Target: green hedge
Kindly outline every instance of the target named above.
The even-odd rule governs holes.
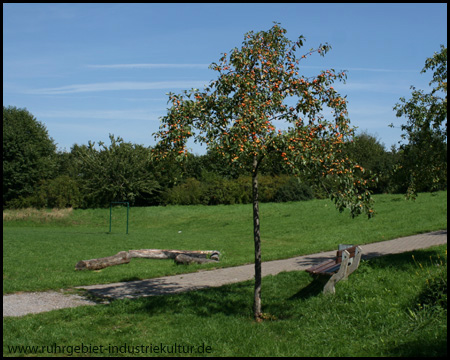
[[[237,204],[246,204],[252,202],[252,192],[251,177],[246,176],[242,176],[236,179],[227,179],[213,176],[200,179],[188,178],[185,182],[167,190],[164,199],[165,204],[176,205],[213,205],[224,204],[228,205]],[[300,182],[296,179],[285,175],[279,176],[259,176],[259,202],[279,202],[308,200],[314,198],[313,191],[307,184]]]

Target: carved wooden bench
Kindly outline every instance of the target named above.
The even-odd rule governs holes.
[[[344,248],[346,249],[340,247],[338,251],[337,250],[336,258],[325,261],[310,268],[306,269],[306,271],[317,278],[322,278],[329,277],[329,278],[324,287],[323,292],[324,294],[335,293],[335,284],[341,280],[346,280],[350,274],[358,268],[361,258],[362,250],[360,246],[355,246]]]

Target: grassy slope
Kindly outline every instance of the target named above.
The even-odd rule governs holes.
[[[4,221],[3,233],[4,239],[3,293],[65,288],[74,286],[149,278],[210,268],[216,265],[176,266],[172,261],[135,259],[128,264],[104,269],[98,272],[84,271],[78,272],[73,269],[78,260],[109,256],[123,250],[150,248],[197,250],[219,250],[223,255],[219,266],[232,266],[252,262],[253,256],[252,221],[251,205],[236,205],[232,206],[179,206],[134,208],[130,210],[129,235],[125,235],[126,208],[113,209],[113,232],[109,235],[109,209],[75,210],[69,216],[47,220],[39,220],[35,215],[26,220]],[[377,217],[370,220],[362,217],[351,219],[347,213],[339,214],[329,200],[316,200],[305,202],[261,204],[262,257],[265,261],[335,249],[339,243],[363,244],[440,229],[447,229],[447,191],[434,194],[421,194],[415,202],[405,201],[401,195],[375,195]]]

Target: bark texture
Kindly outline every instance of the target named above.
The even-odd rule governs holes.
[[[255,257],[255,277],[254,300],[253,311],[254,309],[254,317],[256,321],[261,321],[262,312],[261,311],[261,281],[262,277],[261,260],[261,250],[260,227],[259,212],[258,189],[258,181],[257,177],[258,173],[258,161],[255,155],[253,162],[252,184],[253,198],[253,215],[254,235]]]
[[[139,250],[130,250],[129,253],[132,258],[139,258],[162,259],[175,259],[178,255],[183,254],[193,257],[202,258],[206,259],[208,255],[212,256],[216,255],[220,255],[220,252],[215,250],[209,251],[194,251],[176,250],[154,249],[143,249]]]
[[[208,258],[195,257],[183,254],[179,254],[174,259],[177,264],[184,264],[186,265],[194,263],[200,264],[207,263],[215,263],[219,262],[216,260],[206,259]]]
[[[129,263],[131,259],[129,253],[125,251],[122,251],[117,254],[112,256],[102,258],[87,260],[82,260],[77,263],[75,267],[76,270],[97,270],[105,268],[111,266]]]
[[[143,249],[139,250],[122,251],[115,255],[102,258],[87,260],[82,260],[77,263],[75,267],[76,270],[99,270],[111,266],[129,263],[132,258],[164,259],[173,259],[178,263],[197,263],[218,262],[219,260],[220,252],[215,250],[201,251],[166,250],[164,249]],[[177,261],[176,259],[181,256]],[[208,260],[208,254],[210,258]]]

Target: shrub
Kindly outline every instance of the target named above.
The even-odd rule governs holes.
[[[236,199],[236,203],[241,204],[248,204],[252,202],[252,192],[251,177],[247,176],[240,176],[239,178],[234,181],[237,183],[239,192],[235,195]]]
[[[34,194],[26,197],[20,197],[7,203],[8,207],[13,209],[28,208],[56,208],[60,209],[67,208],[77,208],[82,206],[82,196],[79,189],[78,183],[73,179],[66,175],[62,175],[54,179],[46,180],[41,181],[34,189]]]
[[[276,195],[280,188],[290,181],[290,177],[286,175],[282,175],[278,176],[259,176],[259,198],[261,202],[275,202]],[[251,190],[251,186],[250,189],[250,194],[252,197]],[[250,197],[250,202],[252,198]]]
[[[306,184],[300,181],[296,178],[291,178],[288,182],[283,185],[278,189],[274,198],[275,202],[300,201],[304,201],[309,200],[315,198],[312,189]]]
[[[26,197],[22,196],[18,196],[20,197],[11,200],[6,203],[5,206],[6,209],[23,209],[35,207],[36,200],[34,196],[28,196]]]
[[[76,208],[82,206],[82,197],[77,182],[65,174],[54,179],[43,181],[36,196],[36,206],[40,207],[55,208]]]
[[[431,276],[426,280],[426,285],[421,293],[418,298],[418,304],[421,304],[421,306],[436,306],[447,310],[447,264],[445,261],[445,265],[441,267],[439,271]]]
[[[203,191],[203,184],[199,180],[192,178],[188,178],[185,183],[175,186],[172,188],[168,189],[165,198],[165,203],[173,205],[194,205],[205,204],[204,200]]]
[[[251,177],[247,176],[241,176],[236,179],[229,179],[223,178],[214,174],[202,174],[201,181],[194,178],[188,178],[185,182],[167,190],[164,201],[165,204],[178,205],[219,205],[248,204],[252,202],[252,194]],[[309,200],[315,198],[312,189],[306,184],[286,175],[276,176],[260,176],[259,183],[259,202],[274,202],[297,201]]]
[[[212,181],[207,183],[206,183],[204,188],[205,190],[203,195],[205,201],[209,205],[218,205],[220,204],[231,205],[239,203],[239,185],[236,181],[232,180],[222,179],[216,179]]]
[[[422,289],[415,302],[415,304],[419,310],[426,308],[435,307],[447,310],[447,258],[441,259],[438,255],[438,258],[434,260],[430,258],[432,264],[434,269],[432,271],[428,270],[426,273],[427,277]],[[421,263],[416,263],[423,272],[423,267]]]

